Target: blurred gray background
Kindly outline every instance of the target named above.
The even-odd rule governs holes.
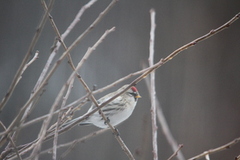
[[[184,144],[182,151],[185,157],[189,158],[201,153],[206,150],[220,146],[240,136],[240,23],[238,19],[230,28],[199,44],[185,51],[156,71],[157,96],[161,104],[173,135],[179,144]],[[100,88],[130,73],[141,70],[143,62],[148,64],[150,19],[149,10],[153,7],[156,11],[156,23],[155,62],[166,56],[179,47],[223,24],[240,11],[240,1],[231,1],[227,0],[215,1],[204,0],[198,1],[188,0],[184,1],[150,0],[120,0],[115,6],[81,43],[71,52],[75,66],[89,47],[93,45],[106,29],[116,26],[116,31],[110,34],[90,57],[79,72],[90,87],[96,84]],[[0,100],[4,96],[26,52],[44,11],[39,1],[10,1],[0,1]],[[137,86],[142,97],[139,101],[133,115],[126,121],[118,127],[122,138],[137,159],[152,159],[150,108],[150,101],[145,82],[141,81]],[[48,20],[35,49],[40,51],[39,59],[32,64],[26,71],[11,98],[0,116],[1,120],[7,127],[28,98],[48,58],[55,34]],[[79,145],[64,159],[96,159],[100,160],[113,159],[117,160],[128,159],[110,131]],[[65,59],[50,80],[45,92],[29,119],[30,120],[47,113],[61,87],[72,72]],[[82,6],[88,2],[87,0],[57,0],[51,13],[61,33],[65,30]],[[103,0],[96,3],[84,13],[79,23],[64,41],[68,46],[89,26],[111,1]],[[86,135],[99,129],[94,127],[77,127],[59,137],[59,143],[63,143]],[[41,122],[22,130],[18,144],[27,143],[36,138],[40,128]],[[173,153],[159,126],[158,133],[159,159],[166,159]],[[239,154],[240,143],[230,149],[213,155],[211,159],[232,159]],[[80,83],[76,80],[74,84],[74,89],[67,103],[71,102],[86,94]],[[114,88],[95,96],[98,98],[120,87],[123,83]],[[76,114],[81,115],[88,109],[89,104]],[[52,154],[41,156],[41,159],[51,159]],[[53,142],[47,142],[42,149],[50,147]],[[58,156],[65,150],[58,150]],[[124,83],[132,82],[132,78]],[[59,55],[63,52],[61,48]]]

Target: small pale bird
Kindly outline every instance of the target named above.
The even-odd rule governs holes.
[[[109,122],[112,126],[116,126],[130,117],[137,103],[139,97],[140,99],[141,97],[136,87],[133,86],[125,92],[109,103],[102,108],[101,109],[104,114],[109,121]],[[96,126],[100,128],[107,128],[108,126],[106,122],[104,120],[99,112],[97,111],[79,124],[80,125],[89,125],[91,124]],[[126,88],[129,85],[125,85],[116,91],[108,94],[101,98],[97,101],[99,105],[112,97]],[[90,108],[87,113],[88,113],[97,107],[93,104]],[[78,118],[71,120],[70,123],[73,122],[77,121],[77,120],[82,117],[78,117]]]

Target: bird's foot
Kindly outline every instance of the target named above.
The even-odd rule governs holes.
[[[116,128],[115,127],[113,134],[116,136],[120,136],[120,133],[118,129]]]
[[[108,125],[106,124],[110,122],[110,120],[107,116],[106,118],[106,121],[103,123],[106,125]]]

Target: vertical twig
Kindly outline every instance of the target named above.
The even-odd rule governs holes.
[[[158,153],[157,136],[157,132],[156,115],[156,100],[155,81],[155,71],[154,71],[150,73],[150,83],[151,93],[150,91],[151,99],[151,110],[152,128],[152,136],[153,154],[153,158],[154,160],[158,160]],[[149,65],[150,67],[154,65],[154,50],[155,34],[155,30],[156,26],[155,21],[155,16],[156,14],[154,9],[151,9],[150,11],[151,25],[150,36],[149,53]]]
[[[57,145],[58,135],[59,125],[63,117],[62,118],[62,113],[61,111],[58,115],[58,119],[56,124],[55,135],[54,133],[53,148],[53,160],[57,160]],[[61,110],[65,105],[67,100],[71,92],[72,86],[73,88],[74,79],[74,77],[70,82],[69,86],[68,87],[67,93],[66,94],[63,98],[63,103],[62,101]]]
[[[157,114],[158,122],[159,122],[162,129],[162,131],[166,138],[173,151],[173,152],[177,150],[178,150],[178,145],[171,132],[168,125],[164,115],[161,107],[158,101],[156,101],[158,105],[157,110]],[[175,157],[180,160],[185,160],[185,159],[182,152],[181,151],[180,149],[177,156]]]
[[[160,125],[161,129],[169,144],[172,148],[172,149],[174,153],[177,149],[178,151],[179,146],[175,139],[174,138],[167,123],[166,119],[163,113],[162,108],[159,101],[157,97],[156,98],[156,108],[157,118]],[[182,150],[179,150],[177,155],[176,158],[180,160],[185,160],[185,159],[182,152],[180,151]],[[150,80],[147,76],[145,79],[145,80],[149,93],[151,93],[150,84]],[[143,68],[146,68],[146,65],[143,65]]]

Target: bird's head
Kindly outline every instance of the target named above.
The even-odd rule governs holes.
[[[136,102],[138,98],[142,98],[141,97],[136,87],[134,86],[133,86],[126,92],[129,94],[134,97],[134,98]]]

